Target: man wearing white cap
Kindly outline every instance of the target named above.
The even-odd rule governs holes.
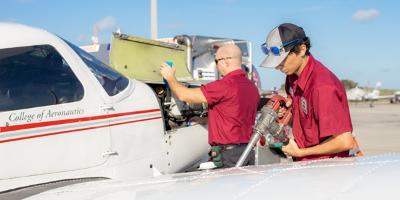
[[[311,55],[309,50],[311,46],[310,41],[301,27],[288,23],[284,23],[273,29],[268,35],[266,41],[262,46],[262,50],[267,56],[260,67],[269,67],[277,69],[281,71],[287,75],[285,87],[289,97],[292,101],[291,105],[293,108],[293,133],[294,139],[290,140],[288,145],[282,147],[282,151],[288,155],[293,156],[296,161],[349,156],[349,150],[353,148],[352,126],[347,99],[344,87],[336,76],[322,64]]]

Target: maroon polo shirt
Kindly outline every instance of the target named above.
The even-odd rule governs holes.
[[[241,69],[239,69],[229,73],[219,80],[201,86],[201,90],[206,98],[208,105],[208,119],[209,145],[238,144],[248,143],[252,133],[252,127],[255,121],[256,113],[260,97],[258,90],[254,84],[249,80]]]
[[[352,126],[347,98],[344,87],[336,76],[310,54],[308,62],[299,77],[294,74],[286,77],[286,91],[291,97],[293,101],[293,134],[296,142],[300,148],[305,148],[314,146],[319,144],[332,135],[348,132],[352,132]],[[332,154],[334,155],[310,156],[295,159],[297,160],[307,160],[340,157],[348,157],[348,151]]]

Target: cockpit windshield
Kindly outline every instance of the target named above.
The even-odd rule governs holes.
[[[92,55],[88,53],[80,48],[64,40],[81,58],[90,69],[100,83],[106,91],[109,96],[115,96],[126,88],[129,84],[129,80],[121,74],[116,71],[100,61]]]

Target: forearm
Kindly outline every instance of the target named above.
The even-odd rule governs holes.
[[[207,101],[206,99],[199,88],[188,88],[182,84],[174,78],[174,79],[169,80],[168,82],[171,90],[178,99],[185,102],[190,103],[207,103]]]
[[[176,97],[181,100],[182,96],[185,96],[182,94],[187,93],[187,90],[190,90],[178,81],[176,79],[172,79],[168,81],[169,86],[171,90]]]
[[[337,153],[349,150],[354,147],[353,146],[353,138],[351,133],[350,132],[346,132],[338,135],[333,136],[328,139],[322,143],[318,145],[312,147],[306,148],[301,149],[302,153],[301,152],[302,156],[301,157],[313,155],[328,155]]]

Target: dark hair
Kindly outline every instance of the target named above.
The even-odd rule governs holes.
[[[307,47],[305,55],[309,56],[310,55],[310,51],[309,51],[311,47],[311,43],[309,37],[306,37],[302,40],[304,41],[294,46],[290,51],[290,53],[294,53],[299,54],[300,52],[300,45],[302,45],[302,44],[306,45],[306,49]]]

